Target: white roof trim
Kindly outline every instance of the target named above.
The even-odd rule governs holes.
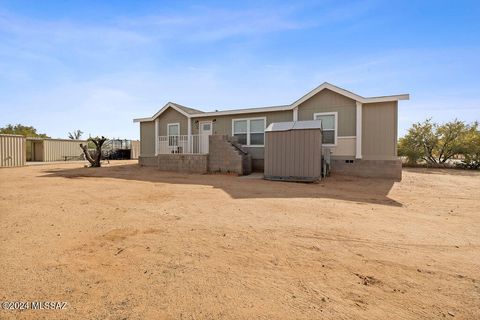
[[[389,96],[375,97],[371,97],[367,98],[363,97],[351,92],[339,87],[333,85],[325,81],[324,83],[312,90],[302,97],[296,101],[291,105],[293,109],[298,106],[302,103],[314,96],[316,94],[325,89],[327,89],[347,97],[353,100],[358,101],[362,103],[369,103],[382,102],[404,100],[409,100],[409,94],[393,95]]]
[[[193,115],[187,113],[170,102],[168,102],[165,106],[154,115],[152,117],[146,118],[139,118],[132,120],[135,122],[140,122],[153,121],[165,111],[170,107],[177,111],[188,118],[189,118]]]
[[[363,97],[349,91],[326,82],[325,82],[309,92],[291,104],[282,106],[266,107],[242,109],[221,111],[200,113],[194,114],[189,114],[178,108],[170,102],[166,104],[163,108],[152,117],[148,118],[142,118],[134,119],[135,122],[153,121],[167,109],[170,107],[174,109],[189,118],[195,118],[213,116],[244,114],[280,111],[292,110],[321,91],[327,89],[356,101],[363,103],[370,103],[385,102],[403,100],[409,100],[409,94],[405,94],[374,97]]]

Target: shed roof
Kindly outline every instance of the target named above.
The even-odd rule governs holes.
[[[53,138],[48,138],[30,137],[26,137],[26,140],[43,141],[58,141],[75,142],[86,142],[89,140],[83,140],[71,139]]]
[[[315,129],[322,129],[321,120],[309,120],[305,121],[301,121],[283,122],[272,123],[267,127],[265,131],[267,132],[284,131],[294,130]]]

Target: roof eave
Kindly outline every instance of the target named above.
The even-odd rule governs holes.
[[[153,121],[152,118],[135,118],[137,119],[133,119],[134,124],[135,123],[142,122]]]
[[[376,97],[363,97],[349,91],[326,82],[325,82],[309,92],[296,101],[289,105],[274,107],[251,108],[247,109],[207,112],[192,114],[187,113],[176,107],[174,103],[169,102],[159,111],[152,117],[144,118],[139,118],[132,120],[135,122],[144,122],[153,121],[165,111],[169,106],[188,118],[195,118],[213,116],[258,113],[265,112],[285,111],[294,109],[302,103],[321,91],[327,89],[352,99],[361,103],[370,103],[387,102],[403,100],[410,100],[410,94],[403,94],[386,96]]]
[[[389,96],[375,97],[363,98],[363,102],[361,99],[359,102],[366,103],[388,102],[395,101],[404,100],[408,100],[410,99],[410,95],[408,94],[402,94],[398,95],[393,95]]]
[[[292,109],[290,105],[285,105],[287,106],[271,107],[253,108],[234,110],[219,111],[211,112],[207,112],[196,114],[191,114],[191,117],[194,118],[202,117],[215,116],[229,115],[242,114],[258,113],[269,112],[283,111],[287,111]]]

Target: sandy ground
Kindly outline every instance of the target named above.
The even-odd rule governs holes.
[[[480,174],[466,171],[405,169],[402,182],[334,176],[318,185],[262,181],[259,176],[191,175],[160,172],[150,168],[140,168],[133,162],[118,162],[99,169],[83,168],[81,164],[59,164],[8,169],[0,169],[0,301],[67,301],[66,310],[32,310],[22,311],[0,310],[0,319],[444,319],[480,319]]]

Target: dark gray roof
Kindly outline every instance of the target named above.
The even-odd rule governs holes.
[[[171,104],[189,114],[194,114],[203,113],[203,111],[202,111],[192,108],[177,104],[177,103],[170,102]]]

